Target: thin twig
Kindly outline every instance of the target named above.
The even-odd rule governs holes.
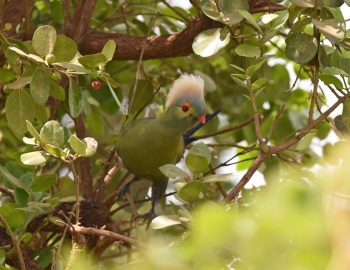
[[[272,124],[268,134],[265,140],[265,144],[267,144],[269,141],[271,137],[273,132],[275,129],[277,122],[285,107],[285,104],[282,104],[279,109],[275,118]]]
[[[26,268],[22,253],[19,244],[18,237],[14,235],[6,220],[5,220],[1,214],[0,215],[0,220],[1,224],[5,227],[6,231],[10,237],[16,250],[19,262],[20,268],[22,270],[26,270]]]

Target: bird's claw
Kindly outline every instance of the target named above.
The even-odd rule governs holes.
[[[151,209],[150,211],[144,214],[139,214],[134,218],[137,220],[139,219],[143,219],[143,223],[147,222],[146,230],[149,229],[151,223],[153,219],[157,217],[157,215],[154,209]]]

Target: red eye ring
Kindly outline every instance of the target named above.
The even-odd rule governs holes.
[[[183,112],[187,112],[190,108],[191,107],[190,103],[187,102],[181,105],[181,107]]]

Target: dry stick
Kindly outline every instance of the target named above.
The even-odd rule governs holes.
[[[267,144],[271,137],[273,132],[275,129],[277,122],[285,107],[285,104],[282,104],[278,111],[278,112],[274,120],[267,136],[265,140],[265,144]]]
[[[0,186],[0,192],[7,195],[8,196],[12,198],[14,198],[14,191],[9,189],[2,186]]]
[[[73,225],[72,229],[77,232],[80,233],[90,235],[95,235],[109,237],[130,245],[139,246],[143,244],[134,239],[127,236],[123,235],[113,232],[107,230],[99,229],[88,227],[84,227],[76,225]]]
[[[203,135],[199,136],[192,137],[196,140],[202,139],[206,138],[211,137],[232,131],[238,129],[247,125],[254,121],[254,117],[251,117],[251,118],[245,121],[238,125],[223,129],[218,131]]]
[[[26,270],[25,263],[22,254],[19,244],[18,239],[18,237],[14,235],[11,229],[6,221],[0,213],[0,221],[4,227],[5,227],[6,231],[10,237],[17,252],[18,259],[19,261],[20,269],[22,270]]]
[[[269,146],[269,153],[260,152],[259,156],[256,159],[246,173],[241,179],[237,185],[231,190],[227,196],[223,201],[226,202],[230,202],[234,200],[243,188],[249,181],[253,174],[257,171],[260,166],[265,160],[271,156],[279,153],[284,150],[289,148],[297,143],[316,126],[321,122],[326,119],[329,115],[331,113],[342,103],[350,97],[350,92],[342,97],[336,102],[327,110],[316,119],[308,124],[305,128],[294,137],[292,139],[281,145],[275,146]]]

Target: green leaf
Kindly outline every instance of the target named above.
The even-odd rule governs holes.
[[[15,90],[11,92],[6,101],[5,105],[6,117],[9,125],[11,129],[18,133],[23,134],[27,132],[27,128],[26,121],[32,122],[34,118],[35,110],[35,104],[30,94],[26,90],[20,89],[22,90]]]
[[[62,147],[64,143],[64,132],[63,128],[58,121],[52,120],[51,120],[44,124],[40,131],[40,136],[45,144],[50,144],[57,147]]]
[[[80,88],[75,81],[71,78],[69,80],[69,106],[71,117],[75,118],[79,116],[83,109],[83,105],[84,105],[82,93]]]
[[[237,74],[232,74],[231,77],[237,84],[246,89],[248,89],[246,82],[242,80],[237,77]]]
[[[18,228],[22,226],[25,222],[25,212],[22,211],[17,209],[20,206],[14,203],[6,203],[0,207],[0,214],[6,221],[10,228]]]
[[[207,185],[200,181],[192,181],[188,183],[187,183],[181,188],[179,189],[178,194],[179,197],[186,202],[190,203],[194,203],[202,200],[205,198],[205,194],[208,188]]]
[[[200,173],[204,172],[208,170],[208,165],[210,162],[211,158],[211,154],[209,148],[203,143],[198,143],[193,146],[186,157],[185,162],[187,167],[194,173]]]
[[[0,265],[3,265],[5,262],[6,258],[6,254],[4,250],[5,249],[0,248]]]
[[[49,98],[50,88],[50,81],[49,77],[50,73],[44,69],[38,66],[34,73],[30,84],[30,91],[33,98],[35,102],[39,105],[44,105],[48,99]]]
[[[317,0],[290,0],[290,2],[297,6],[307,8],[313,8],[315,5],[315,1]]]
[[[37,249],[31,254],[35,260],[40,266],[40,267],[44,269],[48,267],[53,261],[53,251],[51,246],[44,246],[42,247]],[[55,3],[60,2],[58,1],[54,1],[49,4],[53,5]],[[53,219],[56,217],[49,217],[49,220]],[[57,224],[56,224],[56,225],[61,226]],[[61,227],[63,223],[62,222]]]
[[[41,57],[45,57],[47,54],[52,53],[53,50],[55,45],[56,39],[56,32],[55,28],[49,25],[45,25],[41,26],[34,32],[32,42],[33,46],[36,51]]]
[[[115,54],[116,44],[114,40],[110,40],[108,41],[107,41],[103,48],[101,53],[106,57],[107,61],[107,62],[113,60],[114,52]]]
[[[185,179],[190,179],[189,175],[184,171],[175,165],[171,164],[167,164],[165,165],[164,165],[159,168],[162,173],[169,178],[174,179],[178,177]]]
[[[246,57],[255,57],[261,54],[261,50],[257,47],[247,44],[241,44],[236,47],[235,51],[238,55]]]
[[[217,174],[204,177],[203,180],[204,183],[208,183],[221,182],[231,180],[234,175],[231,173],[227,173],[229,174]]]
[[[60,148],[52,145],[50,144],[46,144],[45,146],[44,144],[44,149],[49,153],[57,158],[64,160],[66,159],[67,153],[68,152],[66,152]]]
[[[77,44],[71,39],[67,37],[62,35],[58,35],[56,41],[54,48],[52,52],[55,56],[56,58],[56,62],[68,62],[72,60],[75,56],[77,52]]]
[[[23,207],[27,206],[29,198],[29,195],[27,191],[23,189],[19,188],[16,187],[14,190],[14,197],[15,201],[19,206]]]
[[[58,66],[66,69],[69,70],[73,71],[78,74],[89,74],[89,70],[88,70],[79,64],[75,64],[63,62],[57,62],[52,64],[55,66]]]
[[[0,172],[13,186],[21,188],[27,191],[28,191],[28,187],[24,184],[18,179],[14,176],[4,167],[0,165]]]
[[[66,98],[65,90],[57,83],[58,82],[50,78],[50,91],[49,95],[59,100],[64,101]]]
[[[82,140],[78,139],[76,135],[72,135],[69,139],[69,142],[72,148],[76,154],[83,156],[85,153],[85,145]]]
[[[152,220],[151,225],[150,225],[152,229],[162,229],[167,227],[181,224],[181,222],[178,217],[179,216],[173,215],[161,215],[163,216],[158,216]]]
[[[8,85],[9,89],[21,89],[31,82],[32,78],[33,77],[21,77],[16,80],[12,82]]]
[[[225,29],[219,28],[212,28],[214,29],[209,29],[202,32],[197,35],[192,45],[193,50],[196,54],[201,56],[204,57],[208,57],[213,55],[220,51],[223,48],[229,43],[231,35],[229,31]]]
[[[290,59],[300,64],[303,64],[308,62],[313,59],[317,52],[318,46],[316,39],[312,36],[307,34],[301,33],[303,34],[296,34],[292,36],[294,37],[289,37],[288,40],[285,52],[286,52],[286,56]]]
[[[43,141],[41,137],[37,131],[31,123],[27,119],[26,121],[26,125],[29,132],[33,137],[34,138],[41,144],[43,144]]]
[[[341,119],[347,130],[350,132],[350,98],[343,103],[343,109],[341,117]]]
[[[248,11],[244,10],[237,10],[237,12],[249,22],[253,27],[257,29],[259,33],[262,33],[262,31],[258,24],[257,23],[254,18]]]
[[[318,78],[326,84],[332,84],[339,90],[343,89],[343,84],[337,77],[329,75],[320,74]]]
[[[104,54],[100,53],[98,53],[96,54],[88,55],[78,58],[79,63],[84,67],[90,70],[93,69],[94,69],[100,65],[102,65],[106,64],[107,60],[107,58]]]
[[[25,153],[20,156],[20,159],[23,164],[30,166],[38,166],[43,164],[49,159],[49,155],[46,152],[42,151],[35,151],[33,152]]]
[[[267,80],[266,78],[260,78],[255,81],[254,82],[252,85],[253,90],[255,90],[259,89],[265,85]]]
[[[56,179],[56,175],[54,174],[43,174],[34,178],[30,185],[30,189],[34,192],[44,192],[50,189],[54,183]]]
[[[344,28],[343,29],[343,25],[334,19],[319,21],[315,19],[312,19],[313,24],[317,27],[320,31],[330,42],[334,44],[338,41],[344,39],[346,32]]]
[[[16,74],[13,70],[9,69],[1,68],[0,71],[0,84],[1,84],[8,81],[12,80],[16,78]],[[1,248],[0,250],[1,252]]]
[[[213,0],[201,0],[199,4],[200,4],[201,9],[205,15],[214,20],[219,21],[228,25],[232,25],[237,23],[241,21],[244,17],[237,11],[241,10],[248,11],[250,6],[246,0],[223,0],[219,1]]]

